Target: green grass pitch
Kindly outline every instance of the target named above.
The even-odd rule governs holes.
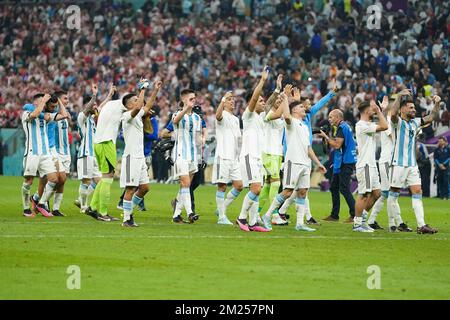
[[[31,219],[22,218],[20,188],[22,179],[18,177],[0,177],[0,299],[450,299],[450,279],[449,202],[433,199],[424,200],[426,222],[440,229],[437,235],[419,235],[415,233],[389,233],[383,230],[372,234],[351,233],[351,225],[340,223],[323,223],[315,233],[298,233],[293,226],[275,228],[271,233],[243,233],[235,226],[220,226],[215,224],[215,188],[210,186],[200,187],[196,193],[197,210],[201,217],[194,225],[176,225],[172,223],[170,202],[177,190],[176,185],[152,185],[146,200],[147,212],[135,214],[140,227],[134,229],[122,228],[118,222],[112,223],[100,222],[80,213],[72,203],[78,192],[78,182],[73,180],[66,185],[62,210],[67,217],[47,219],[41,216]],[[331,205],[330,193],[310,192],[310,199],[313,216],[321,219],[329,213]],[[81,289],[69,290],[66,284],[68,277],[67,268],[72,265],[79,266],[81,273]],[[380,268],[381,289],[368,290],[368,267],[374,265]],[[416,226],[409,198],[401,198],[402,217],[414,230]],[[114,181],[110,208],[113,215],[118,217],[120,213],[115,207],[120,191],[118,183]],[[237,216],[243,196],[231,206],[228,214],[231,220]],[[387,219],[385,209],[378,220],[381,225],[386,226]],[[341,218],[348,217],[343,203]]]

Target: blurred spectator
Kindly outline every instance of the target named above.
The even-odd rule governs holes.
[[[436,166],[437,185],[438,191],[438,197],[442,199],[448,199],[449,195],[449,175],[450,149],[448,145],[447,139],[444,137],[440,137],[438,141],[438,145],[436,150],[434,152],[434,158]]]

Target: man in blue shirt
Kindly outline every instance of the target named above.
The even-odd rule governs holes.
[[[352,223],[355,215],[355,201],[350,190],[351,177],[355,169],[356,160],[356,145],[351,127],[344,121],[344,117],[342,111],[338,109],[330,111],[329,117],[329,121],[332,126],[336,128],[336,132],[333,138],[331,138],[321,130],[320,136],[324,138],[331,147],[335,149],[333,165],[333,175],[330,190],[332,194],[332,199],[333,205],[331,215],[323,219],[326,221],[339,221],[340,201],[340,193],[343,195],[349,208],[350,217],[346,222]]]
[[[450,158],[450,149],[446,137],[443,136],[439,138],[438,144],[438,148],[434,151],[434,159],[436,167],[437,183],[438,197],[442,199],[448,199],[449,195],[448,185],[449,183],[449,179],[448,175]]]

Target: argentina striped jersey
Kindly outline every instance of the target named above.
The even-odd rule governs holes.
[[[95,133],[96,128],[94,120],[92,115],[86,116],[84,112],[80,112],[77,118],[77,123],[78,131],[80,135],[80,145],[78,151],[78,158],[82,158],[86,156],[95,156],[93,146],[93,140]]]
[[[176,126],[174,123],[175,143],[174,151],[176,159],[181,158],[188,161],[192,161],[197,162],[197,150],[196,146],[197,136],[201,130],[201,119],[199,115],[193,113],[189,115],[186,113]],[[178,112],[173,115],[172,121],[178,113]]]
[[[416,136],[418,129],[422,124],[422,118],[416,118],[409,121],[402,119],[399,116],[397,124],[392,123],[394,132],[394,149],[393,151],[391,165],[406,167],[411,167],[417,165],[416,159],[415,146],[416,140]]]

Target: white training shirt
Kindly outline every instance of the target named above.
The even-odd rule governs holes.
[[[301,164],[306,166],[311,167],[311,159],[309,158],[308,151],[310,145],[309,130],[308,126],[305,125],[302,120],[293,118],[291,118],[291,125],[286,124],[286,143],[287,147],[286,151],[285,162],[291,161],[292,163]]]
[[[274,155],[283,156],[283,147],[282,143],[284,126],[284,120],[278,119],[270,121],[265,117],[264,125],[265,137],[266,137],[264,145],[263,152],[270,155]]]
[[[98,118],[96,131],[94,139],[94,143],[101,143],[103,142],[112,141],[115,145],[118,134],[121,121],[122,113],[128,110],[123,106],[121,99],[107,102],[101,110]]]
[[[388,129],[384,131],[381,131],[380,135],[381,141],[381,152],[379,160],[379,163],[390,163],[392,160],[393,143],[392,130],[392,124],[390,120],[390,117],[387,118],[388,125]]]
[[[130,115],[132,111],[128,111],[122,114],[122,124],[125,147],[123,155],[125,156],[129,155],[134,158],[145,158],[144,153],[144,147],[143,142],[144,138],[143,125],[143,116],[145,115],[145,111],[142,108],[134,118]]]
[[[361,120],[357,122],[355,128],[357,145],[358,153],[356,167],[357,168],[365,167],[367,165],[370,167],[376,167],[376,156],[375,158],[376,146],[375,135],[377,127],[377,124],[370,122]]]
[[[175,140],[174,153],[175,159],[181,158],[187,161],[198,162],[198,153],[196,144],[197,140],[197,135],[201,133],[201,119],[199,115],[195,113],[189,114],[191,115],[185,114],[176,126],[173,122]],[[180,111],[178,111],[173,115],[172,120],[173,120]]]
[[[220,121],[216,120],[216,135],[217,143],[216,147],[215,158],[219,157],[222,159],[234,160],[238,159],[239,155],[239,140],[241,136],[239,121],[238,117],[229,112],[224,110],[222,114],[222,120]]]
[[[264,140],[265,140],[263,114],[258,114],[255,112],[250,112],[247,107],[242,115],[243,125],[243,132],[241,152],[240,157],[242,158],[248,155],[255,159],[261,160],[262,156]]]

